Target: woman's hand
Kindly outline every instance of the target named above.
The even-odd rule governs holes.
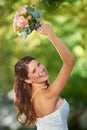
[[[37,32],[41,33],[39,34],[47,35],[48,36],[52,31],[53,33],[53,31],[49,24],[44,23],[40,23],[41,26],[37,29]]]

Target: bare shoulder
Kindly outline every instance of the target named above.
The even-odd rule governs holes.
[[[38,117],[42,117],[51,113],[56,110],[57,104],[57,98],[56,100],[52,98],[50,98],[52,99],[48,98],[48,89],[44,90],[42,93],[41,91],[41,95],[40,95],[34,99],[33,103],[35,112],[37,116]]]
[[[45,92],[44,94],[46,94],[44,95],[50,99],[56,99],[60,94],[64,87],[65,87],[68,80],[69,79],[72,68],[72,66],[68,65],[66,65],[64,64],[61,69],[55,80],[54,80]]]

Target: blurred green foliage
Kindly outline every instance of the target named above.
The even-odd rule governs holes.
[[[36,5],[36,9],[38,10],[42,10],[43,12],[43,19],[41,19],[45,22],[47,22],[53,27],[54,31],[72,52],[75,58],[75,66],[73,70],[70,78],[61,94],[63,96],[67,98],[70,102],[70,103],[76,107],[85,107],[87,104],[87,51],[87,0],[53,0],[55,1],[47,0],[34,0],[36,1],[28,0],[18,0],[20,1],[14,0],[8,0],[10,1],[4,0],[0,0],[0,76],[0,93],[6,93],[9,91],[13,88],[14,80],[14,66],[17,60],[22,57],[26,55],[30,55],[34,57],[44,64],[46,67],[48,71],[50,81],[54,80],[61,67],[62,63],[62,62],[56,50],[47,37],[40,35],[36,32],[35,31],[31,34],[25,39],[24,39],[20,37],[16,39],[14,37],[13,27],[12,25],[14,16],[19,7],[25,4],[32,5]]]

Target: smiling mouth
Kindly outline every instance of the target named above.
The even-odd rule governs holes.
[[[48,76],[46,72],[45,72],[39,77],[47,77]]]
[[[47,73],[46,72],[43,76],[44,78],[48,77]]]

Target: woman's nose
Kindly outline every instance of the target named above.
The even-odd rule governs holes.
[[[44,71],[43,67],[40,66],[39,68],[40,72],[43,72]]]
[[[43,76],[44,72],[42,68],[39,72],[39,75],[42,76]]]
[[[44,70],[43,66],[39,66],[39,70],[41,74],[42,72],[43,74]]]

